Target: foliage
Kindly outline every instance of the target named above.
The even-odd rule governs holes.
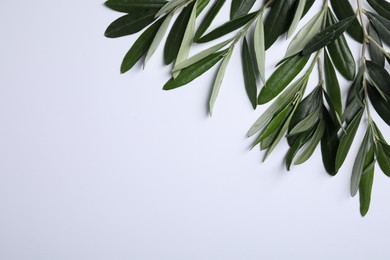
[[[390,62],[390,55],[384,47],[390,45],[390,3],[385,0],[350,1],[346,0],[324,0],[320,11],[310,10],[315,0],[231,0],[229,20],[212,30],[208,29],[226,2],[225,0],[172,0],[167,2],[163,0],[107,0],[106,7],[126,14],[110,24],[105,33],[105,37],[114,38],[134,34],[143,31],[123,59],[121,72],[125,73],[144,57],[144,66],[167,34],[164,50],[164,64],[172,64],[172,78],[163,86],[164,91],[184,86],[218,64],[218,68],[209,103],[210,115],[213,110],[230,58],[238,43],[242,41],[242,68],[246,93],[253,108],[274,101],[252,126],[247,136],[258,135],[253,146],[259,145],[261,150],[266,150],[266,159],[282,138],[286,137],[290,147],[285,160],[287,169],[308,160],[318,146],[320,146],[325,170],[332,176],[336,175],[349,153],[359,127],[365,127],[366,131],[352,169],[350,192],[353,197],[359,192],[362,217],[369,211],[375,165],[378,164],[383,173],[390,177],[390,147],[371,116],[372,108],[390,126],[390,76],[385,64]],[[267,79],[265,67],[267,50],[284,34],[291,39],[284,58],[277,64],[277,68]],[[216,43],[193,56],[189,57],[191,45],[216,41]],[[307,94],[308,81],[315,67],[319,68],[318,84]],[[351,82],[347,97],[343,97],[339,83],[340,75]],[[354,57],[349,47],[351,40],[361,44],[362,51],[360,57]],[[313,17],[296,33],[300,20],[308,13]],[[256,2],[261,2],[262,8],[251,12]],[[206,10],[197,27],[197,17]],[[223,41],[219,39],[229,34],[234,36]],[[173,26],[169,27],[174,18]]]

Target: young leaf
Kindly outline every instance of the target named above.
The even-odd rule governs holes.
[[[290,38],[291,36],[294,32],[297,27],[298,24],[303,14],[305,6],[306,6],[306,0],[298,0],[298,5],[296,10],[295,13],[293,20],[290,26],[287,34],[287,38]]]
[[[207,13],[203,19],[196,32],[194,38],[194,42],[197,42],[200,38],[207,30],[226,1],[227,0],[216,0],[214,4]]]
[[[384,0],[367,0],[367,1],[372,8],[379,14],[388,20],[390,20],[390,3]]]
[[[192,6],[192,5],[185,7],[177,18],[171,29],[166,41],[164,49],[164,60],[166,65],[170,64],[171,63],[176,59],[186,30],[187,25],[191,16]]]
[[[303,151],[294,163],[296,165],[302,164],[310,158],[321,139],[324,133],[325,129],[325,125],[324,121],[321,120],[318,125],[316,130],[311,138],[309,143],[305,150]]]
[[[137,11],[148,9],[157,9],[157,10],[164,6],[167,2],[162,0],[109,0],[105,2],[105,5],[111,9],[120,12],[129,13],[133,13]]]
[[[138,32],[153,22],[155,18],[156,9],[150,9],[146,10],[141,10],[121,17],[116,20],[109,25],[105,32],[105,36],[109,38],[115,38],[130,35]]]
[[[364,166],[364,170],[361,177],[359,187],[360,212],[363,217],[366,215],[369,209],[371,198],[372,184],[373,186],[374,171],[375,165],[374,152],[373,145],[369,150],[365,159]]]
[[[203,43],[211,41],[223,36],[238,29],[246,24],[256,16],[256,13],[251,13],[249,14],[231,21],[225,23],[199,39],[195,42],[199,43]]]
[[[325,74],[326,90],[333,108],[335,109],[335,111],[338,115],[340,118],[342,115],[342,104],[340,88],[338,80],[332,63],[330,60],[328,55],[326,51],[324,53],[324,68]]]
[[[164,86],[163,89],[165,90],[169,90],[177,88],[189,83],[204,73],[212,67],[222,58],[225,53],[226,55],[226,51],[221,51],[223,52],[218,52],[211,55],[182,70],[178,77],[175,79],[171,78]]]
[[[142,57],[148,50],[149,49],[156,34],[160,27],[163,22],[164,18],[162,18],[157,21],[141,34],[141,36],[137,39],[133,45],[127,53],[124,58],[121,67],[121,73],[124,73],[130,70]]]
[[[330,0],[331,4],[336,15],[339,20],[343,20],[344,19],[355,15],[355,12],[352,7],[349,1],[350,0]],[[347,30],[347,33],[351,35],[353,39],[354,39],[360,43],[363,43],[363,31],[361,26],[359,22],[356,17],[355,18],[351,25]]]
[[[368,128],[365,135],[360,147],[353,166],[351,180],[351,184],[350,189],[351,195],[353,198],[356,194],[358,190],[362,174],[363,174],[365,161],[369,151],[369,149],[371,145],[371,132],[369,128]]]
[[[366,12],[367,15],[370,20],[376,29],[378,34],[384,42],[390,45],[390,21],[374,13],[368,12]]]
[[[233,20],[248,14],[248,13],[254,4],[256,0],[232,0],[230,15],[230,19]]]
[[[361,120],[363,114],[363,110],[361,109],[360,111],[353,119],[347,127],[345,131],[341,137],[340,144],[337,151],[335,166],[336,171],[338,171],[344,162],[347,155],[351,146],[355,136]]]
[[[368,48],[372,61],[383,67],[385,66],[385,56],[381,50],[379,49],[377,45],[370,40],[368,44]],[[381,46],[383,47],[382,42],[377,33],[375,29],[370,22],[369,24],[368,22],[367,28],[367,32],[369,36]]]
[[[302,52],[303,55],[307,55],[312,53],[328,45],[333,42],[345,32],[354,20],[356,16],[352,16],[334,24],[326,28],[311,39],[307,45],[305,47]]]
[[[272,44],[276,41],[279,36],[285,32],[286,24],[288,24],[289,18],[288,14],[290,6],[289,5],[289,0],[275,0],[275,1],[265,21],[264,27],[265,35],[265,48],[267,49],[272,46]]]
[[[243,43],[242,57],[243,69],[245,88],[248,96],[253,108],[256,109],[257,103],[257,90],[256,77],[254,65],[247,41],[245,36]]]
[[[226,70],[228,64],[230,60],[233,50],[234,49],[229,49],[221,64],[217,74],[215,80],[209,103],[209,110],[210,116],[212,115],[215,102],[219,93],[221,86]]]
[[[266,56],[265,47],[264,30],[263,17],[263,13],[261,13],[258,18],[255,29],[254,34],[254,45],[255,55],[260,76],[261,79],[264,84],[266,82],[265,77],[266,79],[265,72],[265,62]]]
[[[349,80],[353,80],[355,76],[356,70],[355,60],[349,47],[344,35],[342,35],[332,43],[327,46],[327,49],[332,60],[336,68],[345,78]],[[328,11],[328,17],[327,21],[328,25],[332,25],[336,23],[336,20],[332,13],[330,9]]]
[[[283,91],[288,84],[299,74],[306,64],[310,56],[302,56],[298,54],[290,58],[275,71],[267,81],[265,87],[261,91],[258,98],[258,104],[264,104],[276,97],[279,93]]]

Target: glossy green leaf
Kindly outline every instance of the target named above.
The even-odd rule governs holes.
[[[333,42],[345,32],[355,19],[355,16],[352,16],[334,24],[330,26],[329,26],[312,38],[302,51],[303,55],[307,55],[312,53],[332,43]]]
[[[296,137],[292,143],[290,148],[286,156],[286,162],[285,160],[286,168],[289,171],[291,167],[292,162],[294,159],[300,148],[304,146],[306,142],[310,139],[314,131],[315,130],[310,130],[297,135]]]
[[[376,144],[376,154],[379,165],[384,174],[385,173],[389,178],[390,176],[390,146],[386,143],[385,143],[378,141]]]
[[[331,4],[336,15],[339,20],[343,20],[344,19],[355,15],[355,11],[352,7],[349,0],[330,0]],[[357,18],[355,16],[355,18],[351,25],[347,30],[347,33],[351,35],[353,39],[354,39],[360,43],[363,43],[363,31],[361,26]]]
[[[191,13],[193,5],[190,5],[183,9],[179,16],[177,18],[171,29],[166,41],[164,51],[164,60],[166,65],[167,65],[171,63],[176,59],[186,30],[187,25],[191,16]]]
[[[257,65],[258,70],[259,70],[260,77],[263,83],[267,82],[266,81],[265,70],[265,64],[266,56],[265,45],[264,30],[263,17],[263,13],[261,13],[258,18],[255,29],[254,34],[254,47]]]
[[[353,198],[356,194],[358,190],[362,174],[363,174],[365,162],[367,156],[371,145],[371,132],[369,128],[368,128],[361,144],[353,166],[351,180],[350,193]]]
[[[292,22],[287,33],[287,38],[290,38],[295,31],[302,16],[306,5],[306,0],[296,0],[298,1],[298,5]]]
[[[249,47],[245,36],[243,43],[242,56],[243,71],[245,87],[248,96],[253,108],[256,109],[257,105],[257,91],[256,74],[253,59],[252,61],[252,56],[249,50]]]
[[[332,43],[327,46],[327,49],[335,67],[340,72],[342,76],[349,80],[353,80],[355,76],[356,71],[356,67],[355,60],[349,47],[344,35],[342,35]],[[336,20],[331,11],[332,10],[328,10],[328,17],[327,21],[328,25],[333,25],[336,21]]]
[[[288,14],[290,6],[290,0],[276,0],[271,8],[271,10],[266,18],[264,25],[265,37],[265,48],[267,49],[272,46],[272,44],[276,41],[279,36],[285,32],[285,29],[289,23],[289,18]]]
[[[386,69],[374,62],[366,60],[366,64],[367,70],[372,83],[381,91],[389,97],[390,97],[390,76]]]
[[[215,18],[216,16],[219,12],[226,1],[227,0],[216,0],[214,4],[207,13],[203,19],[196,32],[194,38],[194,42],[197,42],[200,38],[207,30],[210,26],[212,22]]]
[[[246,24],[256,16],[256,13],[251,13],[249,14],[244,16],[236,19],[234,20],[229,21],[218,27],[209,33],[202,37],[195,42],[199,43],[203,43],[211,41],[221,37],[225,35],[238,29]]]
[[[390,4],[388,1],[384,0],[367,0],[367,1],[372,8],[379,14],[388,20],[390,20]]]
[[[210,2],[210,0],[199,0],[197,1],[196,16],[199,16],[202,12],[207,6]]]
[[[138,38],[130,49],[125,56],[122,62],[121,69],[121,73],[124,73],[130,70],[144,55],[148,50],[149,49],[156,34],[164,20],[164,18],[162,18],[157,21],[141,34],[139,38]]]
[[[165,90],[169,90],[177,88],[187,84],[195,79],[204,73],[216,64],[226,53],[226,51],[222,51],[222,52],[215,53],[207,57],[188,67],[182,70],[178,77],[175,79],[171,78],[164,86],[163,89]]]
[[[157,17],[166,13],[168,13],[172,11],[176,8],[186,3],[186,2],[190,2],[192,0],[172,0],[168,2],[157,12],[156,17]]]
[[[159,9],[164,6],[167,2],[162,0],[109,0],[105,2],[105,5],[111,9],[116,11],[128,13],[133,13],[137,11],[148,9]]]
[[[383,41],[389,45],[390,45],[390,21],[384,18],[377,14],[369,12],[366,12],[367,15],[374,26],[378,34]]]
[[[335,164],[337,152],[339,145],[339,139],[337,133],[340,127],[337,122],[333,119],[331,115],[324,106],[322,110],[323,115],[322,116],[325,123],[325,131],[323,136],[321,140],[321,148],[322,160],[325,168],[328,173],[333,176],[337,174],[336,166]]]
[[[367,88],[368,92],[368,95],[373,106],[376,111],[381,118],[390,126],[390,101],[385,101],[376,88],[368,84]]]
[[[324,65],[326,88],[327,94],[328,94],[333,107],[338,115],[339,115],[340,118],[342,115],[342,104],[340,86],[332,63],[326,51],[325,50],[324,57]]]
[[[363,114],[363,110],[360,110],[360,111],[353,119],[347,127],[343,133],[340,140],[340,144],[338,149],[337,152],[335,166],[336,171],[338,171],[344,162],[347,155],[349,151],[355,136],[361,120]]]
[[[289,135],[296,135],[296,134],[304,132],[311,128],[318,122],[321,110],[321,109],[320,105],[316,110],[311,113],[304,118],[293,127],[291,129],[289,132]]]
[[[248,13],[256,1],[257,0],[232,0],[230,14],[230,19],[233,20],[248,14]]]
[[[346,107],[343,116],[343,120],[348,124],[350,123],[355,116],[361,109],[361,105],[363,97],[363,95],[357,97],[355,94],[357,89],[358,92],[363,89],[363,73],[364,75],[366,69],[364,64],[359,69],[359,71],[349,90],[347,97]],[[355,100],[359,97],[360,101]]]
[[[299,74],[306,64],[309,59],[309,56],[302,56],[298,54],[290,58],[277,69],[271,76],[266,83],[266,84],[261,91],[258,98],[258,103],[263,104],[268,102],[274,98],[283,91],[290,82]]]
[[[383,52],[379,49],[377,45],[370,40],[368,44],[368,48],[372,61],[383,67],[385,66],[385,56]],[[382,42],[377,33],[375,29],[370,22],[369,24],[368,22],[367,28],[367,32],[370,37],[377,43],[381,46],[383,47]]]
[[[369,209],[371,198],[371,194],[373,182],[375,165],[374,152],[373,146],[372,145],[366,156],[364,164],[364,168],[363,173],[360,180],[359,187],[360,212],[363,217],[366,215]]]
[[[292,112],[292,107],[289,103],[288,105],[276,114],[274,117],[265,128],[259,137],[258,140],[260,142],[264,140],[268,137],[272,135],[273,133],[277,132],[277,130],[283,123],[290,114],[291,110]]]
[[[130,35],[138,32],[150,24],[155,20],[156,9],[150,9],[146,10],[142,10],[123,16],[119,18],[109,25],[105,32],[105,36],[109,38],[115,38]]]
[[[213,111],[215,103],[221,87],[222,83],[226,70],[228,64],[230,60],[231,56],[233,52],[233,49],[229,49],[220,66],[216,76],[211,95],[209,103],[209,109],[210,117],[213,113]]]
[[[319,142],[320,142],[325,130],[325,125],[324,121],[321,120],[318,125],[316,130],[315,131],[308,144],[304,151],[300,154],[294,163],[296,165],[302,164],[303,163],[309,159],[313,153],[316,147],[318,146]]]

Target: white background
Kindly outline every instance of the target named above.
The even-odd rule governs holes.
[[[371,209],[364,219],[359,215],[359,199],[349,197],[350,172],[359,142],[355,142],[344,166],[336,177],[330,177],[323,169],[319,148],[307,163],[287,172],[282,164],[287,148],[284,140],[265,163],[261,163],[263,153],[256,149],[249,151],[252,139],[245,139],[246,132],[265,107],[253,112],[244,90],[240,61],[241,45],[237,49],[231,61],[212,119],[207,116],[206,104],[215,70],[210,71],[198,80],[176,91],[164,92],[161,87],[169,77],[169,67],[163,67],[161,46],[143,72],[139,65],[128,74],[119,75],[120,61],[136,37],[132,36],[114,40],[103,38],[104,29],[120,14],[109,10],[100,1],[74,1],[5,1],[0,8],[1,37],[0,63],[0,259],[57,259],[214,259],[389,259],[390,228],[390,180],[376,167]],[[287,45],[280,40],[268,53],[268,72],[283,55],[281,51]],[[217,24],[227,19],[229,9],[227,5]],[[389,139],[389,128],[378,119],[385,135]],[[356,137],[362,138],[363,126]],[[343,93],[348,87],[343,82]],[[320,0],[314,9],[319,10]],[[314,76],[311,87],[316,84]]]

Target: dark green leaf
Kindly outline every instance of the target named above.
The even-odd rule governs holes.
[[[232,0],[230,14],[230,19],[233,20],[248,14],[248,13],[256,1],[257,0]]]
[[[302,56],[298,54],[290,58],[277,69],[271,76],[266,83],[265,87],[261,91],[258,98],[258,103],[263,104],[268,102],[274,98],[281,92],[285,89],[285,88],[299,73],[303,69],[307,62],[310,56]]]
[[[313,129],[311,129],[302,133],[298,134],[292,143],[292,144],[286,156],[286,167],[288,171],[290,170],[292,162],[295,156],[299,150],[311,137],[314,131],[314,127]]]
[[[251,13],[249,14],[231,21],[225,23],[212,31],[199,39],[195,42],[199,43],[203,43],[208,42],[223,36],[238,29],[246,24],[256,16],[256,13]]]
[[[350,122],[361,109],[362,108],[361,104],[363,99],[363,95],[361,95],[357,97],[355,94],[356,92],[360,93],[363,88],[363,75],[365,72],[365,65],[362,65],[360,68],[358,73],[350,88],[347,99],[346,108],[344,112],[343,118],[346,122],[348,125]]]
[[[374,26],[378,34],[383,41],[389,45],[390,45],[390,21],[374,13],[368,12],[366,12],[367,15]]]
[[[285,32],[288,28],[291,16],[288,15],[290,7],[290,0],[276,0],[271,8],[271,10],[266,19],[264,24],[265,36],[265,48],[267,49],[272,46],[272,44],[276,41],[279,36]]]
[[[337,151],[335,166],[336,171],[338,171],[344,162],[347,155],[351,146],[355,136],[361,120],[363,113],[364,110],[359,110],[361,111],[357,114],[355,116],[341,136],[340,144]]]
[[[368,48],[372,61],[383,67],[385,66],[385,56],[383,52],[379,49],[377,45],[370,40],[368,44]],[[367,29],[368,35],[381,46],[382,46],[382,42],[377,33],[375,29],[370,22],[369,24],[368,22]]]
[[[165,90],[169,90],[177,88],[182,86],[192,81],[204,73],[212,67],[222,58],[225,53],[226,55],[226,51],[221,51],[223,52],[218,52],[211,55],[203,59],[184,69],[181,72],[177,77],[176,79],[171,78],[164,86],[163,89]]]
[[[260,142],[264,140],[268,137],[272,135],[273,133],[277,131],[277,130],[280,126],[286,119],[290,114],[291,110],[292,112],[292,107],[289,103],[285,108],[280,111],[281,112],[276,113],[274,117],[265,128],[259,137],[258,140]]]
[[[199,39],[207,30],[226,1],[227,0],[216,0],[214,4],[207,13],[203,19],[196,32],[194,38],[194,42],[197,42]]]
[[[384,93],[389,97],[390,97],[390,76],[388,72],[381,66],[374,62],[370,61],[366,61],[367,70],[370,78],[373,83],[378,89]]]
[[[205,9],[210,2],[210,0],[198,0],[197,5],[196,16],[199,16],[201,12]]]
[[[379,165],[384,174],[385,173],[389,178],[390,176],[390,146],[386,143],[385,143],[378,141],[376,144],[376,154]]]
[[[342,115],[342,104],[340,88],[338,80],[332,63],[330,60],[328,55],[326,51],[325,50],[324,57],[324,67],[325,75],[326,89],[328,96],[329,94],[330,101],[337,114],[338,114],[340,118]]]
[[[342,35],[332,43],[327,46],[328,51],[331,58],[336,68],[346,79],[351,80],[355,78],[356,69],[355,60],[352,54],[344,35]],[[332,25],[336,23],[336,20],[332,13],[330,9],[328,9],[327,24]]]
[[[324,105],[322,111],[323,115],[323,119],[325,123],[325,132],[321,140],[321,146],[322,160],[325,168],[328,173],[333,176],[337,174],[337,170],[335,164],[337,152],[339,144],[339,139],[337,133],[339,129],[338,123],[333,119]]]
[[[368,90],[368,95],[370,99],[373,106],[380,117],[389,125],[390,125],[390,105],[389,101],[384,100],[376,88],[368,84],[367,88]]]
[[[374,10],[379,14],[388,20],[390,20],[390,4],[388,1],[382,0],[367,0],[367,1]]]
[[[105,5],[111,9],[116,11],[128,13],[133,13],[136,11],[141,11],[147,9],[159,9],[167,3],[166,1],[160,0],[109,0],[105,2]]]
[[[121,68],[121,73],[124,73],[130,70],[142,57],[148,50],[158,30],[163,22],[165,18],[162,18],[157,21],[141,34],[139,38],[138,38],[125,56],[122,63]]]
[[[354,20],[356,16],[352,16],[334,24],[326,28],[315,36],[313,38],[305,47],[303,50],[303,55],[307,55],[312,53],[332,43],[333,42],[345,32]]]
[[[254,109],[256,109],[257,103],[257,90],[256,77],[254,64],[252,58],[252,56],[249,50],[248,44],[246,38],[244,38],[243,45],[242,57],[243,61],[243,70],[245,86],[247,94],[252,105]]]
[[[343,20],[344,19],[355,15],[355,12],[352,7],[349,1],[350,0],[330,0],[331,4],[336,15],[339,20]],[[356,17],[355,18],[351,25],[347,30],[347,31],[352,37],[353,38],[360,43],[363,43],[363,31],[361,26],[359,22]]]
[[[360,210],[361,215],[364,217],[367,213],[369,209],[371,198],[372,184],[373,186],[374,171],[375,165],[374,152],[373,145],[372,145],[367,154],[365,160],[363,173],[360,180],[359,188]]]
[[[177,56],[184,36],[187,25],[191,16],[192,8],[193,8],[193,4],[191,4],[182,10],[182,11],[178,17],[173,25],[167,38],[164,50],[164,60],[166,65],[170,64],[171,63],[175,60]]]
[[[307,0],[306,2],[305,9],[304,9],[302,17],[304,17],[311,8],[313,5],[315,1],[316,0]]]
[[[130,14],[123,16],[119,18],[109,25],[104,35],[109,38],[115,38],[133,34],[138,32],[147,26],[155,20],[155,15],[158,9],[151,9],[147,10],[143,10]]]

